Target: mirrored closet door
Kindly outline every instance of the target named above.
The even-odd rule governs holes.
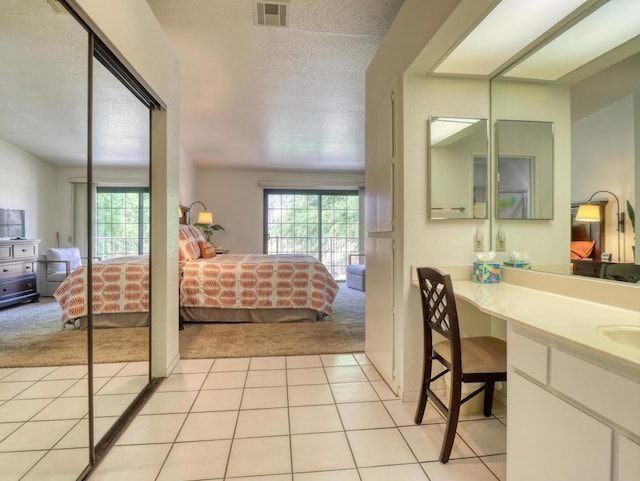
[[[0,479],[45,479],[52,471],[66,479],[83,479],[103,449],[107,449],[150,383],[150,326],[149,243],[151,194],[150,183],[150,115],[154,102],[122,65],[63,2],[39,0],[0,1],[0,163]]]

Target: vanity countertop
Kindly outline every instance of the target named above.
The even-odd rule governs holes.
[[[506,283],[492,284],[481,284],[466,280],[453,280],[453,286],[456,297],[472,304],[485,313],[536,332],[540,335],[550,338],[550,341],[569,347],[586,357],[596,360],[613,368],[630,374],[640,382],[640,312],[606,305]],[[617,332],[606,334],[606,330],[613,330]],[[619,341],[611,339],[619,335]],[[621,325],[625,330],[618,330]]]

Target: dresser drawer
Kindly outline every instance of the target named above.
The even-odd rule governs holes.
[[[28,293],[35,292],[36,284],[36,280],[35,275],[29,275],[10,281],[0,282],[0,302],[6,298]]]
[[[37,243],[20,243],[18,244],[13,244],[13,257],[17,259],[33,257],[37,257]]]
[[[34,262],[22,262],[18,263],[2,264],[0,266],[0,279],[3,279],[19,275],[30,274],[34,272]]]
[[[0,245],[0,260],[12,259],[13,253],[12,244],[3,244],[5,245]]]

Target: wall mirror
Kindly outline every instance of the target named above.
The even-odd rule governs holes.
[[[75,272],[86,271],[120,256],[149,255],[150,207],[150,105],[131,80],[121,81],[125,71],[120,64],[114,69],[107,51],[84,25],[59,2],[38,0],[0,1],[0,63],[0,205],[3,212],[19,212],[19,227],[14,231],[15,215],[5,221],[10,228],[0,233],[0,253],[3,245],[26,241],[33,252],[16,260],[0,254],[0,262],[7,262],[12,276],[0,278],[3,287],[36,290],[33,301],[1,305],[0,315],[0,479],[50,479],[52,465],[60,479],[81,479],[124,422],[132,405],[150,385],[150,314],[148,307],[139,327],[119,323],[123,320],[113,317],[118,326],[93,326],[103,320],[96,308],[93,285],[87,284],[88,313],[64,324],[63,310],[55,292]],[[66,273],[66,262],[49,262],[62,252],[75,252]],[[148,276],[144,289],[128,291],[132,298],[149,298]],[[25,241],[11,238],[15,236],[26,237]]]
[[[554,167],[553,138],[553,123],[547,122],[512,120],[497,120],[495,126],[497,159],[496,182],[496,219],[553,219],[553,171]]]
[[[431,117],[428,122],[428,165],[429,185],[428,210],[430,219],[486,219],[488,212],[488,143],[487,120],[481,119],[442,117]]]

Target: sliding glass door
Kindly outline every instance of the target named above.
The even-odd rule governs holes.
[[[264,231],[265,235],[264,252],[268,254],[309,254],[323,262],[335,279],[344,281],[350,254],[360,254],[361,238],[360,197],[358,191],[316,191],[294,190],[270,190],[265,190]]]

